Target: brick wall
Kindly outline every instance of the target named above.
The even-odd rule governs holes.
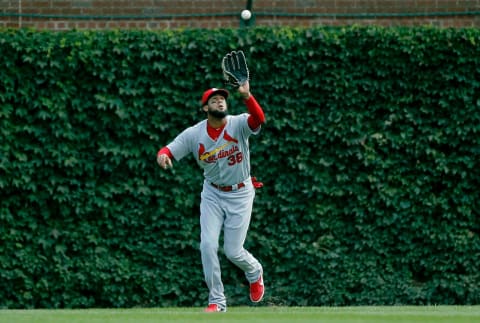
[[[131,28],[144,29],[159,29],[184,27],[207,28],[236,27],[246,25],[240,21],[239,13],[247,7],[248,0],[119,0],[115,1],[101,0],[0,0],[0,27],[29,27],[58,30],[75,29]],[[385,26],[404,25],[408,26],[430,24],[443,27],[480,27],[480,0],[250,0],[254,17],[248,25],[267,26],[289,25],[295,26],[373,24]]]

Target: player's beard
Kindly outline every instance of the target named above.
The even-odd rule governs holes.
[[[210,115],[216,118],[221,119],[225,118],[228,114],[228,110],[226,109],[222,111],[210,109],[209,108],[208,112]]]

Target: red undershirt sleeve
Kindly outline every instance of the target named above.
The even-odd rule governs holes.
[[[157,156],[157,157],[163,154],[166,154],[171,160],[173,157],[173,156],[171,152],[168,147],[166,147],[166,146],[162,148],[158,151]]]
[[[250,115],[248,118],[248,124],[250,128],[250,129],[254,130],[258,129],[261,125],[261,124],[265,123],[265,116],[263,110],[256,100],[253,95],[252,96],[251,94],[249,98],[244,100],[244,101],[247,106],[248,111]]]

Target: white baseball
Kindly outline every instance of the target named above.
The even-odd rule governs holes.
[[[250,10],[249,10],[246,9],[241,12],[241,18],[244,20],[248,20],[250,19],[252,14]]]

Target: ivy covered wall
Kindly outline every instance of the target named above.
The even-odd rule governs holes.
[[[222,86],[220,60],[227,51],[243,49],[250,65],[252,91],[266,112],[267,122],[260,135],[251,139],[252,171],[266,186],[258,191],[246,247],[256,254],[265,267],[266,305],[479,304],[480,298],[479,144],[480,118],[480,31],[473,29],[351,27],[337,28],[264,28],[211,30],[43,32],[25,29],[0,31],[0,308],[119,307],[146,306],[204,306],[208,299],[200,265],[198,210],[202,177],[193,160],[187,158],[166,173],[155,164],[156,152],[180,131],[205,117],[199,112],[200,96],[207,87]],[[222,257],[226,292],[231,305],[249,305],[247,284],[242,273]],[[235,94],[229,100],[232,114],[246,110]]]

